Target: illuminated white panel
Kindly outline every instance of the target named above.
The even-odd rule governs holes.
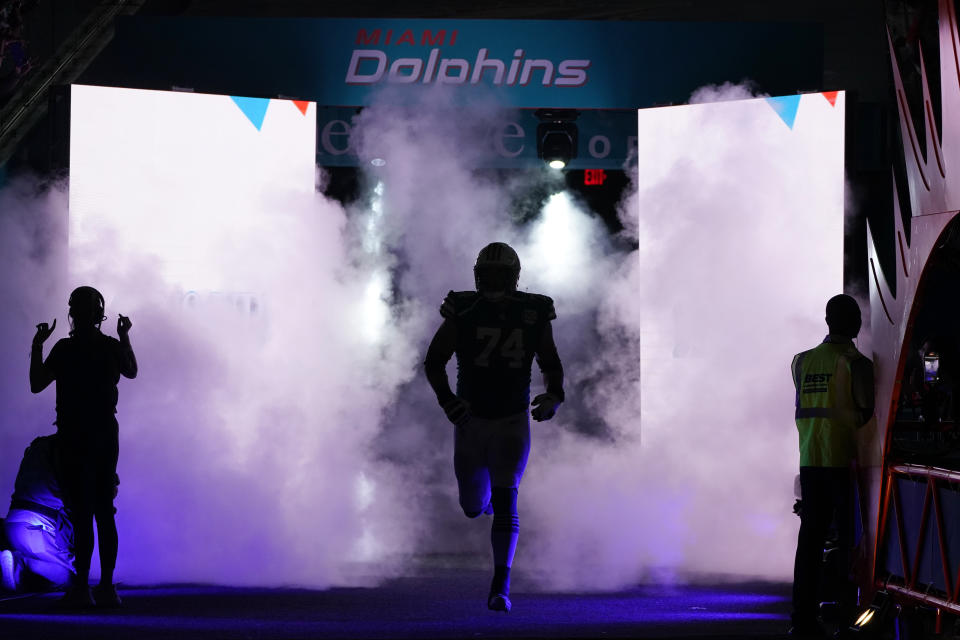
[[[793,477],[798,468],[798,440],[793,420],[794,392],[789,369],[793,354],[815,346],[825,334],[824,307],[828,298],[842,291],[844,251],[844,93],[831,96],[823,94],[696,104],[639,111],[638,187],[640,260],[642,438],[645,448],[673,457],[681,481],[696,497],[691,509],[705,518],[695,555],[700,569],[789,575],[798,519],[790,513]],[[723,513],[720,529],[709,524],[708,514]],[[736,566],[747,553],[754,566]]]
[[[140,90],[73,85],[71,99],[70,219],[69,236],[73,273],[89,274],[96,265],[83,263],[88,257],[98,255],[91,243],[108,251],[156,259],[163,280],[186,291],[243,291],[247,285],[237,269],[224,266],[237,260],[222,260],[223,251],[236,250],[234,239],[249,236],[251,229],[269,228],[269,216],[283,200],[282,194],[312,193],[315,177],[315,104],[280,100],[237,99],[227,96]]]

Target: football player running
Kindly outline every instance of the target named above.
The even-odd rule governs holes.
[[[429,345],[425,361],[426,376],[455,432],[454,464],[461,506],[467,518],[475,518],[482,513],[493,514],[491,537],[495,572],[488,597],[488,609],[509,612],[510,570],[515,553],[519,529],[517,505],[518,487],[527,462],[530,445],[528,405],[533,404],[530,413],[536,421],[551,419],[564,399],[562,366],[553,337],[551,321],[556,317],[553,302],[550,297],[517,291],[520,263],[517,253],[506,243],[494,242],[481,249],[474,267],[476,291],[449,292],[441,307],[443,321]],[[530,403],[531,367],[535,356],[547,388]],[[457,358],[457,393],[451,392],[445,366],[454,353]]]

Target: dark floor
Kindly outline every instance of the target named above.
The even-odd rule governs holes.
[[[120,588],[124,604],[121,610],[64,611],[57,608],[58,593],[0,600],[0,637],[5,640],[75,638],[199,639],[280,638],[421,638],[464,637],[476,638],[555,637],[713,638],[783,637],[788,624],[789,584],[759,582],[689,586],[642,586],[611,593],[569,593],[525,592],[517,586],[513,592],[514,610],[508,614],[490,612],[485,608],[486,573],[473,570],[436,569],[427,574],[390,580],[377,588],[335,588],[327,590],[240,588],[217,586],[179,585]]]

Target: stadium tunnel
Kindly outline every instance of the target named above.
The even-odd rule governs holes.
[[[630,184],[630,137],[637,135],[637,108],[686,103],[694,88],[753,78],[753,91],[780,97],[852,87],[846,106],[846,167],[853,192],[866,204],[851,212],[843,234],[841,278],[848,289],[863,289],[867,280],[866,218],[880,239],[894,236],[886,214],[890,209],[889,166],[894,151],[878,142],[875,130],[895,131],[895,124],[886,115],[885,83],[857,86],[856,76],[876,77],[853,72],[824,77],[823,42],[826,36],[818,26],[806,24],[773,25],[753,21],[733,27],[713,22],[677,28],[682,35],[658,67],[671,77],[652,88],[636,80],[628,89],[646,93],[607,100],[619,80],[612,76],[587,88],[598,91],[579,102],[553,99],[561,93],[537,93],[539,86],[512,87],[513,117],[499,132],[500,151],[471,169],[478,181],[523,185],[512,194],[511,219],[521,224],[533,223],[551,196],[560,190],[570,194],[614,236],[623,229],[618,209]],[[40,127],[21,126],[21,134],[8,157],[8,175],[39,167],[52,177],[70,169],[70,84],[251,97],[250,105],[278,99],[316,102],[316,164],[325,174],[322,193],[348,207],[370,201],[377,187],[376,168],[361,160],[347,145],[351,121],[365,110],[368,94],[330,95],[330,88],[342,89],[342,70],[329,60],[345,61],[353,50],[387,45],[369,42],[378,28],[384,40],[392,29],[396,43],[409,31],[418,45],[426,32],[436,39],[439,23],[461,34],[461,47],[470,28],[483,28],[486,37],[519,38],[534,27],[545,29],[544,21],[519,25],[503,19],[480,25],[446,16],[390,18],[315,17],[313,27],[322,33],[334,27],[348,35],[337,40],[314,38],[325,47],[340,46],[339,52],[326,49],[307,63],[277,43],[302,38],[302,28],[285,24],[281,15],[269,28],[253,30],[241,17],[185,16],[183,20],[170,22],[148,12],[119,20],[115,37],[72,79],[47,75],[55,86],[46,99],[49,115]],[[911,351],[930,346],[942,360],[940,378],[946,381],[958,339],[952,323],[943,320],[959,311],[949,291],[960,271],[956,235],[951,229],[935,252],[912,325]],[[919,412],[902,415],[893,433],[894,445],[926,465],[934,455],[949,458],[952,442],[941,419],[936,429],[929,428],[931,399],[919,398]],[[780,51],[761,60],[734,55],[725,59],[717,42],[736,42],[745,50],[758,47],[757,41],[735,39],[738,28]],[[643,29],[636,22],[614,26],[569,22],[567,29],[635,34],[620,40],[642,41]],[[706,73],[681,54],[682,47],[694,42],[700,54],[718,53]],[[260,39],[274,48],[251,67],[236,63],[251,58],[244,48]],[[891,243],[878,241],[880,268],[892,272],[897,257]],[[419,187],[427,191],[438,177],[412,168]],[[562,171],[549,171],[543,163],[560,154],[570,161]],[[514,45],[499,43],[505,73]],[[697,344],[676,347],[671,357],[697,352]],[[592,437],[610,437],[604,428],[583,427]],[[498,68],[493,64],[482,78],[496,78]],[[953,416],[947,409],[937,408],[940,419]],[[534,79],[547,78],[542,67],[535,70]],[[473,62],[476,46],[462,59]],[[133,3],[116,3],[134,12]],[[556,140],[572,147],[557,150]],[[932,344],[920,336],[937,336]]]

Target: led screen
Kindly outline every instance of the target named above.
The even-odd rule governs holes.
[[[815,346],[827,331],[823,318],[826,300],[843,290],[844,244],[844,93],[834,93],[737,100],[640,110],[638,117],[638,210],[640,226],[641,408],[644,448],[669,447],[685,488],[695,497],[692,509],[702,514],[696,524],[706,532],[719,517],[723,533],[703,538],[703,564],[729,571],[767,566],[788,577],[798,519],[791,514],[794,475],[798,472],[798,441],[793,419],[794,391],[789,368],[793,354]],[[718,558],[752,544],[753,548],[727,562]],[[730,97],[707,94],[705,101]],[[860,303],[865,317],[870,307]]]
[[[353,547],[354,526],[344,522],[339,543],[331,539],[312,562],[302,523],[315,517],[312,500],[336,488],[310,478],[314,471],[334,468],[316,441],[322,431],[302,416],[342,411],[341,403],[323,384],[318,363],[331,362],[339,349],[356,354],[355,344],[337,337],[333,314],[319,312],[324,304],[336,307],[331,263],[340,262],[340,255],[322,249],[326,238],[335,238],[340,219],[315,202],[315,104],[296,101],[74,85],[71,98],[71,160],[69,202],[69,285],[92,284],[107,298],[104,332],[114,336],[117,313],[132,317],[131,338],[140,363],[138,379],[120,381],[120,490],[117,500],[121,545],[119,580],[195,579],[225,582],[329,581],[325,554],[337,558]],[[259,553],[287,559],[259,576],[237,559],[255,547]],[[302,346],[308,335],[320,336],[308,353]],[[355,468],[341,480],[348,488],[357,480]],[[349,451],[349,437],[344,437],[336,455]]]
[[[312,193],[315,173],[315,105],[307,102],[73,85],[71,101],[71,149],[69,239],[76,272],[86,271],[84,245],[102,241],[106,233],[125,254],[153,258],[162,280],[187,292],[238,292],[250,286],[236,270],[229,272],[221,255],[251,228],[267,223],[272,210],[282,206],[278,193]]]

